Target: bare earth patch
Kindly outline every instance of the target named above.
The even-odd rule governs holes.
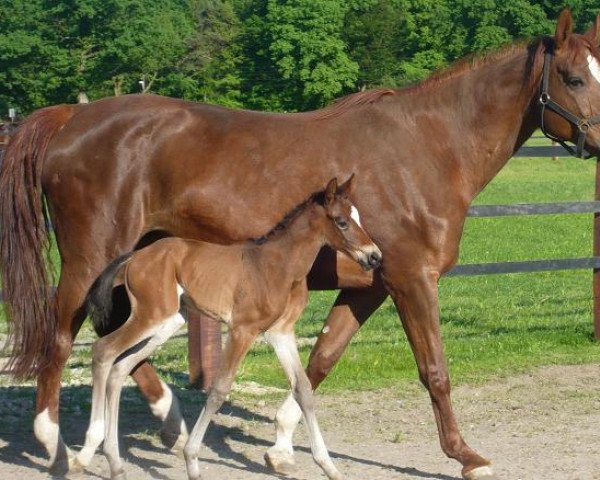
[[[493,461],[499,480],[600,480],[600,365],[546,367],[529,374],[501,380],[479,387],[465,386],[454,389],[453,400],[463,432],[470,445]],[[318,416],[335,463],[348,479],[450,480],[459,479],[459,464],[446,458],[440,450],[427,394],[415,386],[405,391],[348,392],[336,395],[317,395]],[[264,467],[263,455],[273,438],[272,417],[282,398],[279,392],[277,401],[269,394],[256,398],[236,395],[219,416],[209,431],[207,448],[202,450],[205,479],[250,480],[285,478],[301,480],[326,478],[311,459],[305,432],[301,427],[297,439],[297,471],[287,477],[273,475]],[[0,479],[36,480],[49,478],[42,450],[34,441],[31,427],[34,387],[2,387],[0,394]],[[185,468],[182,458],[165,450],[158,441],[158,425],[133,387],[125,390],[121,418],[121,450],[126,459],[129,479],[186,479]],[[82,443],[88,419],[90,387],[73,386],[63,388],[61,421],[66,440],[71,446]],[[196,391],[178,391],[184,404],[185,415],[191,428],[201,405],[201,397]],[[90,472],[69,475],[71,479],[109,479],[107,462],[99,453],[94,460]]]

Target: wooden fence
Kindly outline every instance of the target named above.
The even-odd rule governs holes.
[[[468,217],[489,217],[558,214],[575,214],[594,213],[593,257],[492,263],[458,265],[448,272],[447,276],[501,274],[576,269],[593,269],[593,317],[595,338],[600,340],[600,160],[596,162],[595,196],[593,202],[574,202],[554,203],[474,206],[469,209]],[[215,321],[201,314],[188,312],[188,354],[190,383],[198,385],[205,389],[209,387],[218,368],[221,348],[220,325]],[[515,157],[563,157],[571,155],[559,146],[525,146],[518,151]]]

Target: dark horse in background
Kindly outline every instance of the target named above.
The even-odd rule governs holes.
[[[57,428],[60,375],[84,317],[81,306],[90,284],[112,259],[153,238],[169,235],[227,244],[261,236],[289,210],[334,176],[358,175],[355,200],[363,225],[383,252],[384,265],[368,282],[330,269],[336,264],[317,260],[311,276],[323,288],[342,288],[309,361],[307,372],[316,389],[358,329],[389,294],[393,298],[415,357],[421,381],[429,391],[444,453],[462,464],[462,476],[467,479],[492,478],[491,464],[463,441],[451,406],[449,378],[440,336],[437,280],[455,264],[468,205],[542,122],[546,132],[562,140],[576,141],[585,129],[584,146],[592,155],[600,151],[600,127],[585,128],[541,105],[539,100],[544,61],[548,64],[547,80],[550,97],[573,115],[585,119],[600,113],[599,18],[585,35],[573,34],[571,12],[562,11],[554,36],[508,47],[496,53],[460,63],[414,87],[397,90],[376,90],[351,95],[323,110],[293,115],[234,110],[147,95],[116,97],[81,106],[60,105],[34,112],[8,145],[0,177],[0,247],[2,274],[12,331],[12,367],[17,377],[38,376],[35,434],[47,450],[56,469],[66,468],[72,458]],[[288,400],[277,416],[279,443],[268,452],[268,461],[277,468],[292,459],[291,437],[298,406]],[[50,291],[43,250],[48,240],[43,205],[45,199],[55,229],[62,267],[56,297]],[[170,392],[148,363],[143,363],[133,375],[152,406]],[[164,419],[178,411],[174,402],[169,413],[155,411]]]

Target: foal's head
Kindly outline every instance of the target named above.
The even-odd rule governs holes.
[[[333,248],[344,252],[356,261],[367,271],[380,265],[382,258],[381,251],[361,226],[358,211],[349,198],[354,186],[354,174],[345,183],[338,187],[337,178],[332,179],[328,184],[324,192],[322,213],[319,217],[320,225],[324,233],[326,243]]]

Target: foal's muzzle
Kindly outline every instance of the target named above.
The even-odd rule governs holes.
[[[358,262],[364,269],[368,271],[377,268],[381,264],[382,260],[382,253],[377,247],[373,247],[368,249],[361,251],[358,257]]]

